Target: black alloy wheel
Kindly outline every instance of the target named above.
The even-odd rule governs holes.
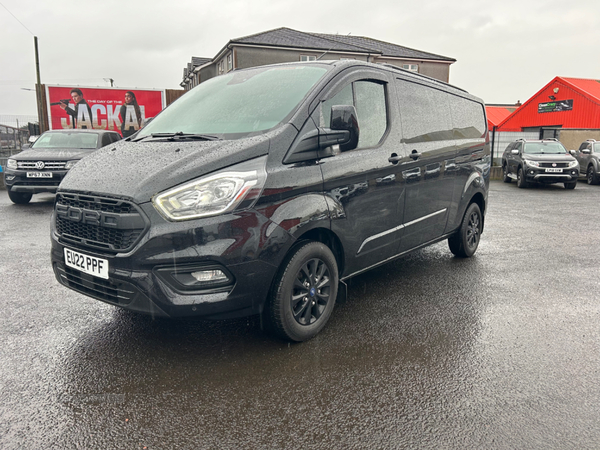
[[[315,336],[326,324],[334,308],[339,280],[338,275],[337,263],[331,250],[323,243],[311,241],[296,248],[285,261],[277,277],[267,304],[263,313],[263,319],[269,330],[283,339],[299,342],[307,340]]]
[[[528,186],[528,182],[526,181],[524,172],[522,168],[520,168],[518,169],[517,180],[517,187],[520,188],[527,188]]]
[[[481,211],[477,203],[471,203],[466,211],[459,230],[448,239],[449,248],[454,255],[458,257],[471,257],[477,250],[481,235],[483,222]]]
[[[16,204],[25,204],[29,203],[32,197],[32,194],[30,193],[14,192],[9,190],[8,195],[11,201]]]
[[[512,180],[508,175],[507,165],[503,165],[503,182],[506,183],[511,183]]]
[[[594,168],[591,164],[588,168],[587,173],[587,181],[588,185],[597,185],[599,182],[598,177]]]

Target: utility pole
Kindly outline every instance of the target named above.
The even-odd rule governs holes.
[[[42,92],[39,62],[38,45],[37,36],[34,36],[35,59],[36,67],[36,75],[37,79],[36,90],[37,108],[38,112],[38,121],[40,130],[40,134],[46,131],[44,126],[43,117],[42,93]]]

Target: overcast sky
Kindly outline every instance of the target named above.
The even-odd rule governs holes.
[[[600,79],[600,0],[510,0],[483,2],[479,0],[435,1],[376,0],[372,1],[338,0],[271,1],[213,0],[152,1],[140,0],[101,1],[47,0],[0,0],[0,115],[36,115],[35,93],[21,88],[34,89],[35,81],[34,34],[38,37],[42,83],[71,86],[111,86],[105,79],[113,78],[116,87],[178,89],[184,67],[193,56],[212,58],[229,40],[280,27],[287,27],[306,32],[350,34],[369,37],[457,59],[450,69],[450,82],[482,98],[488,103],[512,103],[526,100],[556,76]]]

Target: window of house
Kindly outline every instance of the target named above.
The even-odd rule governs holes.
[[[228,54],[227,57],[227,70],[228,72],[232,70],[233,69],[232,58],[232,54]]]
[[[300,61],[304,62],[309,61],[316,61],[316,56],[301,55],[300,57]]]
[[[331,107],[335,105],[346,105],[355,106],[360,130],[359,140],[357,148],[366,148],[376,146],[381,140],[387,129],[387,113],[385,89],[385,85],[383,84],[371,81],[357,81],[348,85],[332,98],[322,102],[321,113],[321,125],[329,128],[331,115]]]
[[[419,72],[419,68],[418,65],[414,64],[404,64],[403,63],[402,68],[408,70],[412,72]]]

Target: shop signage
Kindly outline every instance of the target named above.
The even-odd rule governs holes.
[[[553,101],[555,102],[538,103],[538,113],[556,112],[565,111],[569,111],[573,109],[573,100],[572,100]]]

